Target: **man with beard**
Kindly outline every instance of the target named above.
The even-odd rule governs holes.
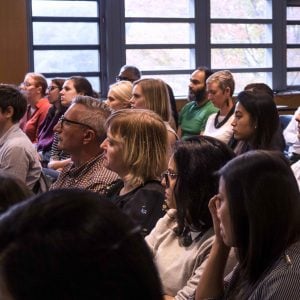
[[[178,134],[182,139],[186,139],[190,136],[197,135],[204,131],[207,120],[210,115],[217,112],[217,110],[211,102],[211,101],[207,99],[206,88],[206,81],[208,77],[212,74],[212,71],[205,67],[198,67],[192,74],[190,79],[188,99],[189,102],[181,109],[179,116],[179,125]]]

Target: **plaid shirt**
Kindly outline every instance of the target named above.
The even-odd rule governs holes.
[[[110,185],[113,182],[118,179],[118,175],[104,167],[103,163],[104,159],[103,153],[91,159],[87,162],[79,167],[75,167],[73,162],[64,167],[56,182],[51,185],[50,189],[77,188],[88,190],[99,193],[104,194],[106,190]]]

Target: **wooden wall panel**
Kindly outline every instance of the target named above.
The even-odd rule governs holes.
[[[23,81],[24,75],[28,72],[29,66],[28,51],[29,47],[28,42],[26,9],[26,0],[1,0],[0,15],[0,83],[9,83],[18,84]]]

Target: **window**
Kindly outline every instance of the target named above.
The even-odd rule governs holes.
[[[243,89],[245,85],[251,82],[265,82],[277,91],[300,88],[300,0],[226,0],[113,0],[78,0],[74,1],[56,0],[28,0],[32,6],[30,23],[32,27],[32,50],[31,68],[49,78],[56,76],[84,75],[90,79],[95,89],[101,92],[102,97],[106,96],[109,84],[113,83],[120,68],[124,63],[136,65],[142,72],[144,77],[158,77],[166,81],[173,89],[176,96],[186,96],[190,74],[198,66],[207,66],[215,70],[228,69],[233,72],[236,82],[236,93]]]
[[[287,85],[292,88],[300,87],[300,3],[296,3],[288,5],[287,10],[287,62],[286,60],[287,66]]]
[[[72,75],[82,75],[87,77],[91,82],[96,90],[100,90],[100,37],[99,32],[100,28],[99,15],[99,5],[98,1],[54,1],[50,0],[46,1],[32,0],[32,33],[33,55],[32,63],[34,71],[42,73],[48,78],[59,76],[68,77]]]

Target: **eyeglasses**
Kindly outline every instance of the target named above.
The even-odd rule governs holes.
[[[72,124],[88,127],[88,128],[93,130],[94,131],[95,131],[90,125],[86,124],[80,122],[67,119],[65,116],[62,116],[60,120],[61,127],[63,128],[65,124],[70,124],[68,125]]]
[[[58,86],[48,86],[47,90],[50,92],[51,91],[56,89],[60,89],[59,88]]]
[[[24,81],[26,82],[23,82],[19,85],[21,86],[30,87],[28,86],[33,86],[35,85],[31,83]]]
[[[165,180],[165,184],[168,189],[170,186],[170,177],[173,180],[177,178],[178,174],[169,170],[164,171],[161,175],[161,180]]]
[[[116,81],[122,81],[120,80],[130,81],[130,79],[126,77],[120,76],[116,76]]]

